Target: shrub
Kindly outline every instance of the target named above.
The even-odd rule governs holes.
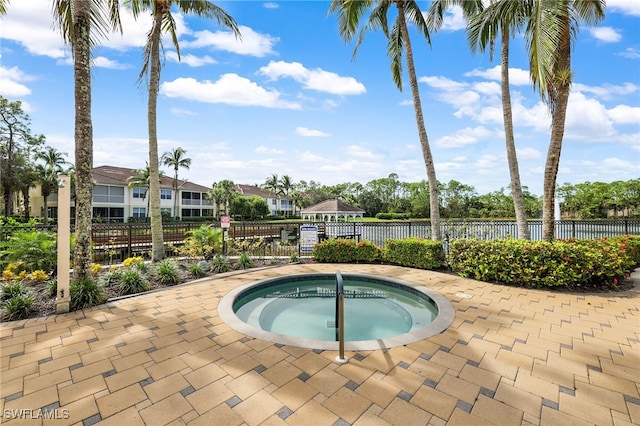
[[[0,289],[0,301],[4,302],[16,297],[20,296],[24,296],[28,294],[28,290],[21,282],[18,281],[14,282],[10,282],[4,285]]]
[[[216,273],[220,273],[229,271],[231,269],[231,265],[227,258],[223,256],[219,255],[217,255],[212,261],[212,270]]]
[[[119,293],[125,295],[129,294],[133,294],[143,292],[149,290],[151,286],[138,270],[134,269],[125,269],[119,274],[117,286]]]
[[[90,267],[90,271],[91,275],[95,277],[99,275],[103,268],[101,267],[103,266],[97,263],[91,263]]]
[[[123,265],[124,267],[129,268],[130,267],[139,265],[139,264],[144,262],[144,261],[143,257],[139,256],[134,256],[136,257],[129,257],[125,259],[124,258]]]
[[[242,253],[238,260],[237,264],[237,268],[240,269],[247,269],[252,268],[254,267],[254,263],[250,256],[246,253]]]
[[[203,225],[189,232],[187,237],[184,242],[184,245],[175,249],[180,254],[193,258],[198,258],[211,259],[216,252],[220,252],[222,248],[222,228],[215,228],[210,225]]]
[[[192,277],[196,278],[200,278],[204,276],[205,272],[200,262],[192,264],[189,267],[189,271]]]
[[[354,263],[373,262],[380,259],[381,249],[369,241],[365,241],[357,242],[352,239],[329,239],[314,246],[312,254],[315,261],[329,263]]]
[[[70,288],[70,292],[71,306],[72,310],[83,309],[103,303],[107,299],[107,295],[102,285],[90,278],[86,278],[77,282],[71,283]]]
[[[15,296],[3,303],[2,312],[3,310],[3,316],[6,320],[11,321],[28,318],[33,304],[33,300],[31,294],[26,294],[24,295],[19,295]]]
[[[634,249],[626,250],[628,246],[635,247],[636,242],[631,239],[557,240],[550,242],[507,239],[491,241],[465,240],[457,240],[451,244],[449,261],[452,269],[461,275],[484,281],[495,281],[510,284],[538,287],[561,287],[565,286],[614,287],[636,263]]]
[[[56,279],[49,281],[48,289],[48,293],[51,298],[55,298],[57,295],[57,281]]]
[[[167,285],[176,285],[179,281],[179,272],[178,267],[175,262],[169,259],[165,259],[157,263],[157,275],[158,279],[162,284]]]
[[[295,263],[299,261],[299,255],[296,253],[292,253],[290,256],[290,263]]]
[[[445,262],[445,255],[441,241],[434,241],[417,238],[406,238],[399,240],[387,240],[384,248],[382,252],[382,260],[386,262],[398,265],[430,270],[442,268]]]
[[[29,274],[29,278],[37,282],[43,282],[49,279],[49,275],[43,271],[41,270],[36,270]]]
[[[19,261],[23,262],[26,270],[29,271],[37,270],[52,271],[57,263],[56,242],[56,235],[51,232],[28,231],[24,230],[16,232],[5,241],[0,242],[0,263],[5,265]]]

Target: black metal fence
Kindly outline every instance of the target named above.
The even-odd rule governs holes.
[[[309,257],[310,251],[301,250],[300,229],[301,225],[313,225],[317,230],[317,242],[330,238],[348,238],[371,241],[382,248],[387,240],[413,237],[431,239],[431,225],[429,221],[397,221],[392,222],[323,222],[309,223],[273,222],[233,222],[225,231],[225,254],[236,255],[246,252],[253,256],[265,258],[296,255]],[[118,263],[130,256],[149,257],[151,249],[151,229],[148,223],[102,224],[97,223],[92,226],[94,258],[99,263]],[[619,220],[560,220],[555,223],[555,238],[566,239],[570,238],[587,239],[608,237],[620,235],[640,235],[640,219],[623,219]],[[449,241],[464,238],[472,238],[488,240],[509,238],[517,235],[516,221],[502,220],[456,220],[441,222],[442,236]],[[179,255],[171,246],[180,246],[191,231],[202,226],[203,222],[181,222],[163,224],[163,237],[167,256]],[[540,240],[542,233],[542,221],[530,220],[529,225],[532,240]],[[4,240],[19,228],[5,226],[0,229],[0,242]],[[55,231],[55,226],[38,226],[32,229]],[[220,223],[210,223],[219,228]]]

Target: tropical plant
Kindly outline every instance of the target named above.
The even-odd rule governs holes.
[[[18,295],[9,299],[2,304],[2,308],[3,318],[9,321],[11,321],[28,318],[30,314],[33,304],[33,297],[29,294],[24,294],[22,295]]]
[[[534,88],[548,106],[551,116],[551,132],[545,167],[543,190],[543,221],[542,239],[551,242],[555,237],[554,225],[556,180],[559,166],[570,88],[572,81],[571,61],[572,43],[582,21],[587,25],[595,25],[604,18],[605,0],[532,0],[522,1],[498,0],[472,19],[469,25],[469,37],[472,44],[484,44],[494,36],[496,27],[508,22],[510,28],[524,28],[526,46],[529,59],[530,77]]]
[[[152,244],[152,261],[160,261],[164,256],[164,250],[162,224],[162,218],[160,206],[159,169],[157,125],[157,102],[162,64],[160,53],[162,49],[162,33],[168,33],[176,50],[177,56],[180,61],[180,52],[177,33],[177,26],[171,11],[172,7],[185,14],[194,14],[200,17],[213,18],[221,25],[230,29],[237,38],[240,34],[236,21],[222,9],[214,4],[206,0],[179,1],[173,0],[126,0],[124,4],[131,8],[134,18],[145,12],[150,11],[152,18],[152,26],[148,34],[144,52],[142,69],[139,75],[138,82],[148,75],[148,122],[149,138],[150,200]]]
[[[145,213],[146,217],[150,216],[149,215],[150,197],[148,197],[149,193],[150,183],[150,170],[148,162],[146,162],[146,167],[143,169],[138,169],[134,170],[135,175],[131,176],[127,179],[127,184],[129,188],[134,188],[136,187],[145,188],[142,198],[147,200],[147,207]],[[163,173],[159,173],[159,182],[163,175]]]
[[[407,23],[410,22],[430,45],[430,34],[422,12],[417,2],[413,0],[398,1],[384,0],[332,0],[329,12],[338,14],[339,33],[344,40],[349,41],[353,40],[361,23],[361,19],[367,10],[373,8],[367,21],[359,32],[354,52],[355,57],[367,31],[381,29],[387,39],[387,53],[391,60],[391,66],[393,79],[398,89],[402,91],[402,54],[406,52],[407,69],[412,93],[417,128],[428,178],[430,202],[431,236],[433,240],[441,239],[438,189],[434,163],[425,126],[413,57],[413,53]],[[393,26],[389,29],[387,17],[391,6],[396,6],[397,16]]]
[[[83,309],[100,304],[107,300],[107,295],[103,286],[93,279],[88,277],[79,281],[75,281],[71,283],[69,291],[70,291],[71,307],[72,310]]]
[[[249,269],[254,267],[255,266],[253,261],[250,256],[246,253],[242,253],[238,259],[237,264],[237,269]]]
[[[55,25],[60,29],[64,42],[71,44],[74,67],[75,139],[75,224],[76,241],[74,256],[73,282],[80,282],[90,276],[91,250],[91,230],[93,179],[92,175],[93,163],[93,137],[91,111],[91,49],[97,45],[100,38],[104,38],[107,31],[121,30],[119,11],[119,0],[97,1],[75,0],[53,0],[53,14]]]
[[[27,295],[29,291],[27,287],[19,281],[14,281],[16,282],[11,282],[4,285],[0,287],[0,301],[5,302],[11,299],[19,296],[23,296]]]
[[[58,151],[52,147],[47,147],[43,150],[36,152],[35,159],[44,162],[36,166],[37,177],[41,185],[41,192],[44,204],[43,222],[46,226],[48,219],[48,198],[50,194],[58,192],[58,178],[64,171],[65,166],[69,165],[65,158],[68,154]]]
[[[158,279],[158,281],[165,285],[174,285],[178,283],[180,278],[178,266],[173,260],[169,259],[164,259],[156,263],[156,272]]]
[[[193,264],[189,265],[189,271],[193,278],[200,278],[204,276],[206,274],[205,271],[201,262],[198,262]]]
[[[151,286],[147,279],[136,269],[124,269],[119,276],[117,286],[119,293],[125,295],[143,292],[149,290]]]
[[[179,168],[189,169],[191,164],[191,158],[185,157],[186,151],[183,147],[179,147],[167,152],[162,155],[161,160],[164,166],[172,167],[174,171],[173,185],[174,193],[174,201],[173,216],[177,218],[180,214],[178,206],[178,174]]]
[[[0,242],[0,264],[6,265],[12,262],[21,262],[27,272],[36,270],[53,271],[57,263],[56,240],[56,235],[51,232],[45,232],[21,230],[16,232],[5,241]]]
[[[217,255],[212,261],[212,270],[216,273],[221,273],[229,271],[231,269],[231,265],[227,257],[219,255]]]

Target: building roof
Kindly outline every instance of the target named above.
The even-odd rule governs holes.
[[[319,203],[313,206],[308,207],[301,210],[301,214],[326,213],[344,213],[363,214],[366,212],[359,208],[350,205],[345,203],[338,199],[330,199]]]
[[[257,186],[250,185],[236,184],[235,189],[243,196],[251,197],[252,196],[258,196],[264,198],[276,198],[277,196],[272,192],[261,188]],[[287,196],[282,195],[278,198],[283,199],[291,199]]]
[[[125,168],[105,165],[96,167],[93,170],[93,178],[95,182],[99,184],[118,185],[128,186],[128,178],[137,176],[136,169]],[[207,192],[211,188],[178,179],[178,189],[183,190],[202,192]],[[162,188],[173,188],[173,178],[169,176],[162,176],[160,186]]]

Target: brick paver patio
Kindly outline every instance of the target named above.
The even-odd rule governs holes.
[[[392,266],[311,264],[287,266],[227,274],[141,296],[115,301],[85,312],[0,324],[1,378],[0,405],[3,424],[148,425],[257,425],[261,424],[322,425],[499,425],[640,424],[640,287],[622,294],[570,294],[499,286],[432,272]],[[348,352],[349,363],[335,363],[336,351],[322,351],[270,343],[240,334],[221,321],[215,310],[220,299],[232,288],[254,281],[278,275],[339,270],[394,277],[426,286],[443,294],[455,308],[455,321],[445,332],[423,341],[387,350]]]

